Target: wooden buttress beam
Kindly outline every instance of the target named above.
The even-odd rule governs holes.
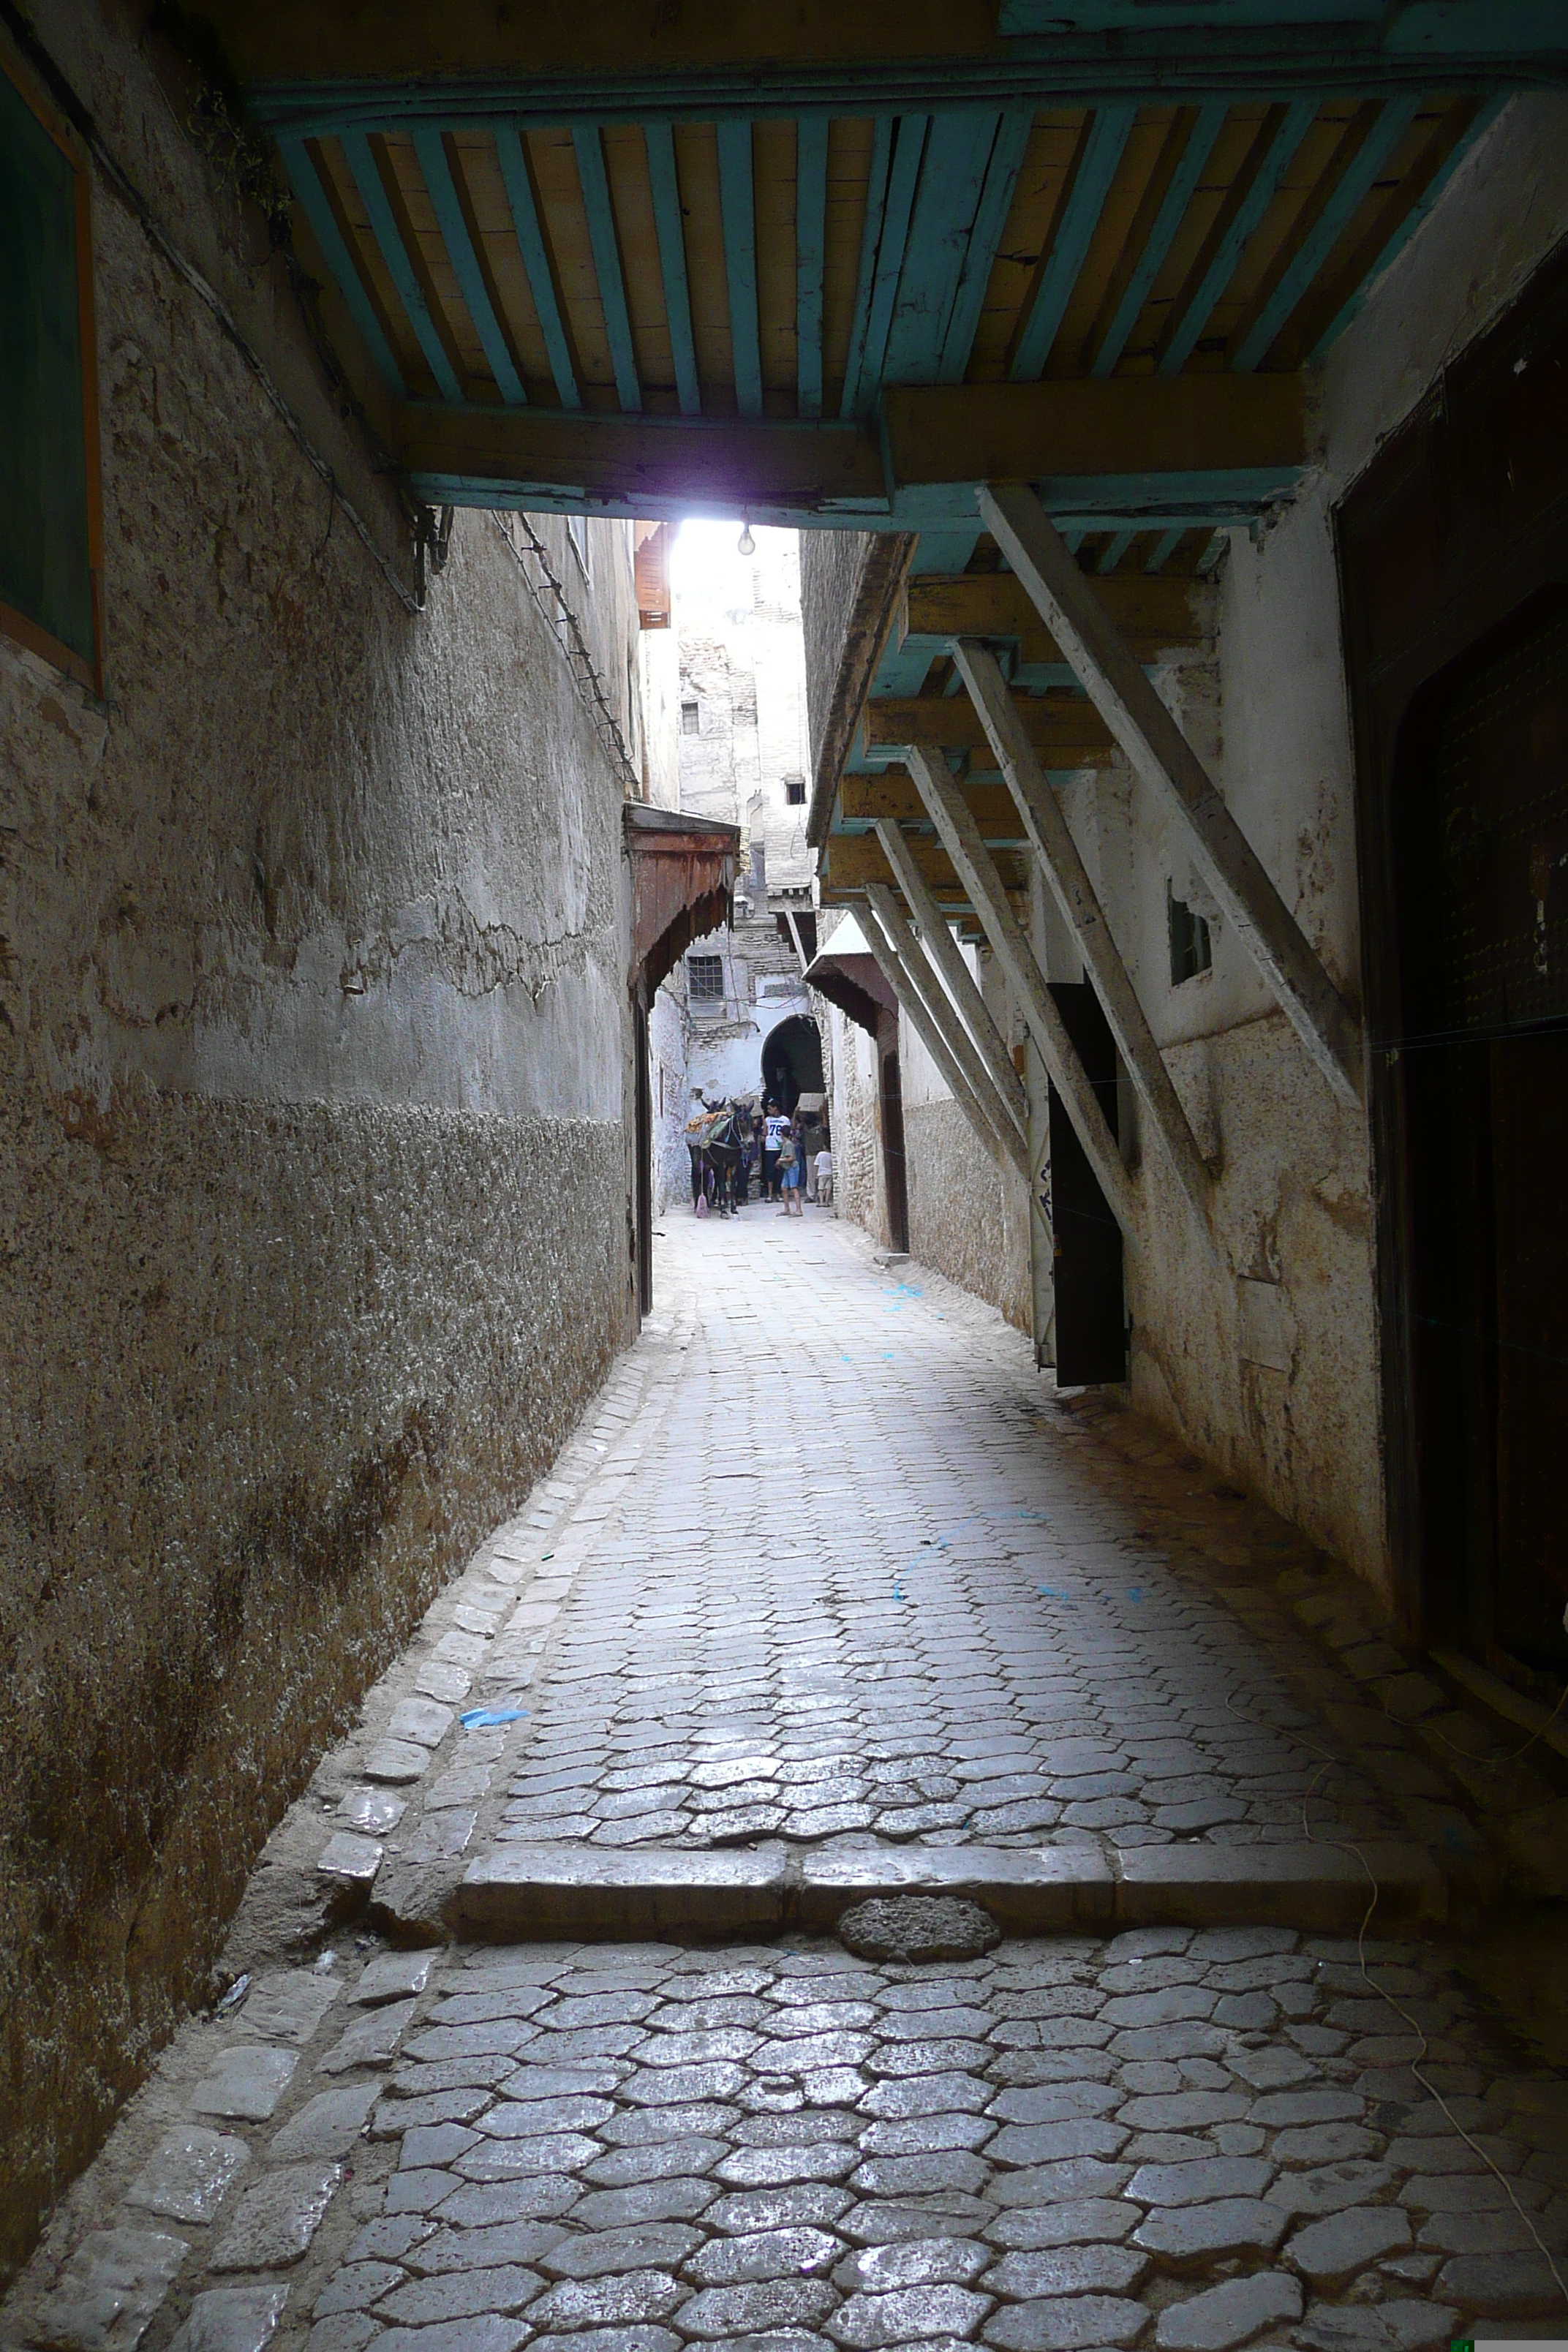
[[[997,1091],[985,1063],[963,1024],[935,968],[928,948],[910,929],[889,884],[870,884],[866,896],[886,937],[894,944],[926,1006],[929,1017],[997,1133],[1012,1150],[1022,1171],[1026,1163],[1026,1121],[1016,1116],[1010,1100]]]
[[[1196,864],[1317,1066],[1346,1106],[1361,1106],[1362,1050],[1355,1022],[1214,783],[1136,659],[1128,649],[1033,491],[1026,486],[985,485],[979,493],[982,516],[1112,734],[1142,779],[1169,797],[1184,820]]]
[[[910,747],[906,760],[951,860],[968,893],[1022,1010],[1026,1024],[1111,1211],[1128,1239],[1137,1238],[1138,1215],[1132,1185],[1100,1104],[1083,1068],[1033,951],[1011,909],[1002,880],[941,754],[921,747]]]
[[[876,910],[868,903],[859,918],[868,944],[910,1023],[988,1153],[994,1158],[1006,1155],[1026,1171],[1025,1154],[1009,1124],[976,1093],[949,1050],[945,1039],[900,952],[897,939],[884,929]]]
[[[1004,1039],[897,822],[882,817],[874,826],[879,844],[920,929],[921,939],[978,1050],[998,1094],[1007,1105],[1021,1134],[1026,1135],[1027,1108],[1025,1088],[1013,1065]]]
[[[1179,1181],[1205,1232],[1211,1216],[1211,1178],[1057,797],[1014,714],[1012,698],[994,655],[975,640],[960,639],[954,651],[957,666],[977,709],[1050,887],[1077,939],[1083,963],[1100,998],[1119,1051]]]

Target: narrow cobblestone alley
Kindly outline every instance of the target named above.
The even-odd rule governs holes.
[[[4,2341],[18,2347],[407,2352],[677,2352],[693,2343],[807,2352],[983,2343],[1000,2352],[1215,2352],[1253,2341],[1336,2352],[1422,2352],[1468,2332],[1560,2336],[1568,2324],[1568,2088],[1543,2043],[1512,2032],[1464,1974],[1442,1916],[1474,1917],[1500,1835],[1552,1788],[1392,1645],[1301,1538],[1112,1407],[1056,1396],[1017,1332],[940,1277],[875,1263],[866,1236],[817,1213],[792,1224],[754,1207],[730,1224],[673,1216],[659,1246],[656,1312],[527,1512],[482,1547],[278,1829],[237,1920],[210,2012],[187,2021],[55,2220],[4,2311]],[[855,1957],[830,1932],[845,1901],[904,1885],[976,1892],[1013,1931],[976,1958],[919,1962]],[[1384,1892],[1363,1945],[1370,1874]]]

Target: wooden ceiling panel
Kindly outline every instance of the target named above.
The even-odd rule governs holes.
[[[603,407],[616,406],[616,378],[572,136],[568,131],[538,131],[528,133],[525,139],[563,303],[566,328],[575,354],[586,404]]]
[[[759,325],[763,380],[771,410],[776,398],[784,414],[794,414],[797,375],[795,202],[796,130],[793,121],[764,118],[753,125],[753,169]]]

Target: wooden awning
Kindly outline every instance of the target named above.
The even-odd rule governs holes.
[[[805,982],[875,1038],[886,1014],[897,1015],[897,1001],[854,916],[847,914],[836,929],[829,945],[814,958],[805,972]]]
[[[628,802],[623,811],[625,840],[632,866],[632,931],[631,985],[643,987],[649,998],[689,943],[729,923],[740,843],[739,826]]]

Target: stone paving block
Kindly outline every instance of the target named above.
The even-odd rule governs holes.
[[[337,2164],[279,2166],[262,2182],[244,2193],[211,2258],[211,2268],[218,2272],[286,2266],[299,2261],[308,2249],[341,2180],[342,2172]]]
[[[1311,2352],[1446,2352],[1454,2336],[1458,2314],[1455,2308],[1427,2300],[1392,2299],[1373,2306],[1311,2305],[1297,2331],[1297,2342]]]
[[[430,1750],[414,1740],[384,1738],[373,1744],[365,1757],[363,1768],[367,1780],[395,1786],[408,1784],[421,1778],[429,1767]]]
[[[981,2284],[993,2294],[1014,2301],[1077,2294],[1090,2292],[1124,2296],[1139,2284],[1151,2267],[1151,2255],[1133,2247],[1108,2244],[1010,2252],[988,2271]]]
[[[289,2293],[286,2284],[207,2290],[195,2296],[190,2311],[174,2337],[169,2352],[261,2352],[274,2334]]]
[[[396,1826],[406,1810],[406,1800],[389,1789],[362,1787],[350,1790],[338,1808],[339,1817],[349,1830],[360,1832],[372,1840],[381,1837]]]
[[[374,2083],[317,2094],[297,2111],[273,2137],[268,2153],[273,2159],[294,2160],[342,2158],[348,2155],[366,2121],[378,2092]]]
[[[1528,2252],[1493,2252],[1458,2255],[1444,2263],[1436,2281],[1438,2294],[1472,2313],[1482,2313],[1489,2318],[1511,2319],[1563,2317],[1568,2304],[1561,2281],[1568,2277],[1568,2257],[1560,2256],[1554,2268],[1544,2254],[1533,2248]]]
[[[992,2297],[952,2284],[928,2284],[892,2289],[885,2293],[851,2294],[826,2321],[826,2332],[849,2352],[884,2352],[906,2341],[944,2336],[969,2337],[992,2308]]]
[[[189,2104],[197,2113],[259,2122],[271,2116],[299,2063],[297,2052],[258,2043],[235,2045],[218,2053],[209,2073],[199,2081],[189,2095]]]
[[[408,1952],[393,1951],[379,1955],[365,1966],[349,1996],[353,2003],[362,2006],[378,2006],[416,1998],[425,1990],[439,1955],[430,1949]]]
[[[775,2277],[701,2288],[680,2305],[674,2317],[680,2333],[698,2339],[731,2343],[736,2336],[785,2328],[812,2327],[825,2319],[839,2302],[836,2292],[826,2281],[807,2278]]]
[[[1217,2200],[1260,2199],[1268,2188],[1276,2168],[1265,2158],[1213,2157],[1187,2162],[1145,2164],[1137,2168],[1128,2184],[1127,2194],[1141,2203],[1155,2207],[1182,2207]]]
[[[672,2278],[659,2270],[642,2270],[585,2281],[562,2281],[550,2287],[531,2312],[531,2325],[541,2332],[594,2330],[662,2319],[685,2300],[686,2291]]]
[[[376,1839],[342,1830],[331,1836],[321,1852],[316,1866],[320,1875],[358,1887],[367,1887],[373,1884],[383,1860],[384,1845]]]
[[[1139,2218],[1139,2209],[1121,2198],[1067,2198],[1037,2207],[1026,2206],[1000,2212],[988,2221],[987,2233],[996,2245],[1007,2250],[1030,2251],[1063,2246],[1118,2242],[1126,2236]],[[1281,2216],[1278,2227],[1281,2232],[1284,2225]]]
[[[834,2283],[847,2293],[872,2296],[898,2289],[949,2284],[970,2285],[990,2266],[992,2252],[982,2243],[957,2236],[914,2236],[863,2248],[842,2262],[834,2273]],[[910,2212],[911,2221],[935,2218]]]
[[[515,2352],[531,2338],[526,2321],[492,2315],[465,2317],[416,2328],[394,2326],[361,2339],[366,2345],[374,2341],[377,2352]]]
[[[263,1977],[252,1986],[242,2013],[245,2032],[301,2046],[310,2041],[342,1990],[341,1982],[333,1976],[314,1969],[289,1971]]]
[[[994,2314],[983,2328],[984,2340],[1002,2352],[1080,2352],[1080,2347],[1125,2347],[1132,2344],[1146,2326],[1147,2313],[1142,2304],[1118,2297],[1087,2294],[1007,2305]]]
[[[375,2009],[353,2020],[330,2053],[318,2063],[318,2071],[331,2074],[351,2071],[360,2067],[380,2068],[390,2064],[414,2016],[414,2002],[408,2000]]]
[[[27,2328],[27,2341],[54,2352],[132,2352],[164,2299],[189,2251],[184,2241],[170,2234],[137,2229],[120,2228],[91,2232],[82,2240],[67,2266],[58,2289],[47,2298]]]
[[[531,2270],[515,2264],[458,2269],[398,2285],[382,2295],[375,2306],[377,2318],[405,2326],[420,2328],[487,2315],[514,2315],[532,2304],[544,2290],[545,2282]]]
[[[151,2158],[126,2192],[127,2202],[165,2218],[194,2223],[209,2222],[230,2186],[248,2160],[248,2148],[241,2139],[193,2126],[182,2126],[166,2132]]]
[[[785,1875],[783,1853],[596,1852],[584,1855],[549,1846],[510,1845],[480,1858],[466,1873],[458,1899],[459,1918],[468,1930],[512,1937],[578,1935],[642,1936],[695,1928],[704,1934],[731,1933],[778,1926],[784,1917]]]
[[[1272,2252],[1284,2233],[1288,2217],[1279,2205],[1247,2198],[1225,2198],[1207,2202],[1167,2207],[1152,2211],[1133,2232],[1133,2243],[1172,2263],[1227,2257],[1257,2251]]]
[[[1229,2348],[1247,2342],[1266,2327],[1293,2322],[1300,2316],[1303,2305],[1302,2289],[1297,2278],[1279,2272],[1263,2272],[1227,2281],[1164,2309],[1159,2316],[1154,2338],[1160,2352],[1229,2352]]]

